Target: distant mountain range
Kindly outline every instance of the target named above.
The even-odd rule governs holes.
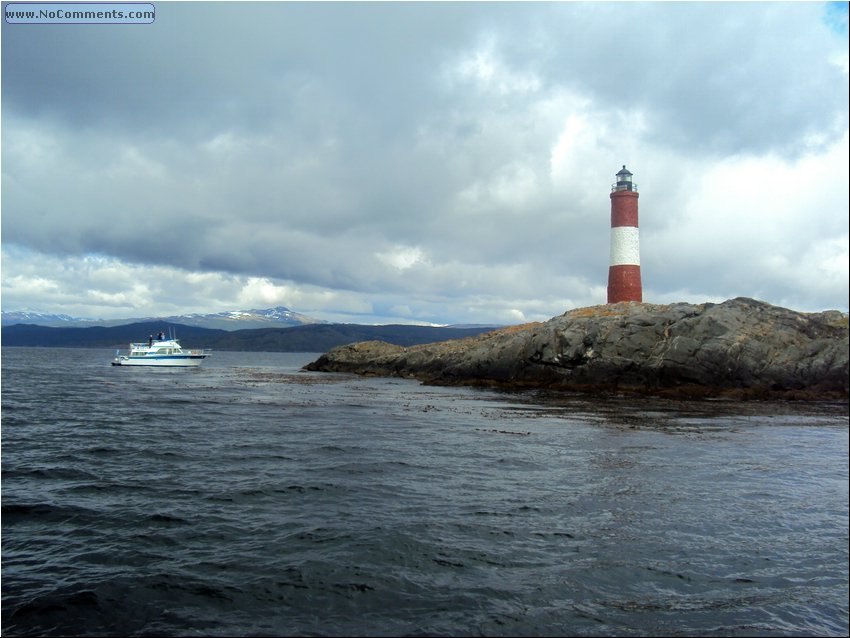
[[[455,339],[487,332],[494,327],[459,328],[404,325],[313,324],[287,327],[234,330],[212,329],[172,323],[165,326],[162,320],[116,326],[56,327],[28,324],[6,325],[2,331],[2,346],[113,348],[127,349],[127,343],[142,341],[164,329],[174,333],[184,346],[217,350],[255,352],[325,352],[336,346],[362,341],[378,340],[406,347],[414,345]]]
[[[157,322],[229,331],[259,328],[289,327],[322,323],[326,322],[295,312],[282,306],[272,308],[229,311],[207,314],[191,314],[160,317],[149,317],[105,320],[77,318],[62,314],[52,314],[24,311],[2,311],[2,326],[21,324],[55,327],[110,327],[138,323]]]

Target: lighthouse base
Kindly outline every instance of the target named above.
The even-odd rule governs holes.
[[[637,302],[642,302],[642,290],[640,270],[640,266],[636,265],[618,265],[609,267],[609,272],[607,293],[608,303],[615,303],[632,301]]]

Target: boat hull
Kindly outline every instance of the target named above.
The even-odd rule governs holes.
[[[205,356],[196,356],[192,357],[164,357],[160,358],[148,357],[119,357],[112,361],[112,366],[132,366],[155,367],[195,367],[200,366]]]

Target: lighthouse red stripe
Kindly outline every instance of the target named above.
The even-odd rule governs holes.
[[[634,265],[617,265],[609,267],[608,288],[608,303],[616,303],[626,301],[631,301],[642,302],[642,291],[640,271],[640,266]]]
[[[638,201],[639,193],[631,191],[619,191],[611,193],[611,227],[629,226],[638,227]]]

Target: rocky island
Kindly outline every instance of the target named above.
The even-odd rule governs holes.
[[[510,389],[533,388],[586,392],[632,392],[665,396],[847,400],[850,389],[848,374],[848,316],[838,310],[805,314],[747,298],[737,298],[721,303],[653,305],[648,303],[626,302],[576,309],[544,322],[509,327],[462,339],[405,347],[372,340],[334,348],[304,368],[309,370],[414,378],[429,384],[489,386]]]

